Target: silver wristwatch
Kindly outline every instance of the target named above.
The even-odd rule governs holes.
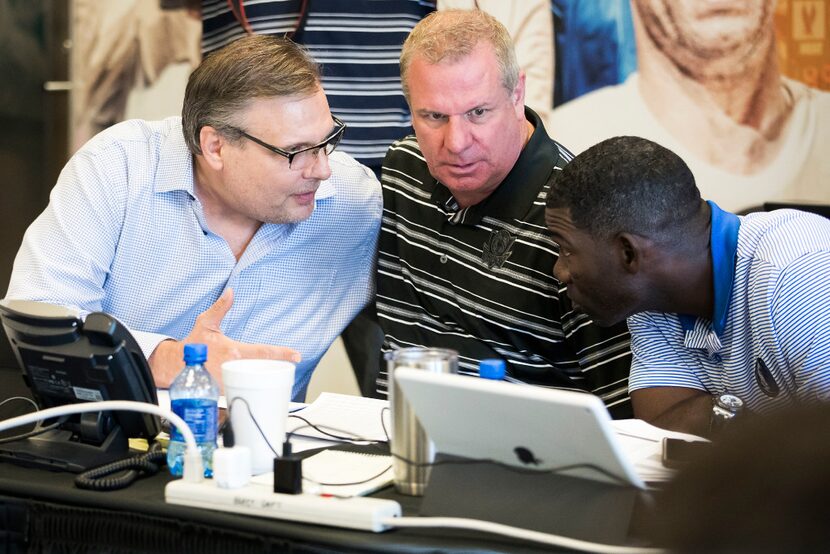
[[[710,431],[715,432],[721,429],[735,419],[743,411],[744,403],[740,398],[732,394],[725,393],[725,394],[714,395],[712,398],[713,402],[710,423]]]

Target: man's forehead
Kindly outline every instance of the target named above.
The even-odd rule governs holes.
[[[471,59],[477,55],[475,51],[465,56],[432,64],[422,56],[413,59],[407,79],[409,84],[411,107],[414,112],[428,111],[441,113],[447,115],[456,115],[466,113],[477,107],[490,106],[501,101],[509,95],[507,90],[502,86],[495,86],[502,83],[500,68],[496,62],[477,58],[477,63],[470,63]]]
[[[570,214],[570,210],[567,208],[558,207],[556,208],[547,208],[545,211],[545,218],[546,224],[550,229],[558,231],[564,231],[575,230]]]
[[[257,130],[270,136],[277,136],[283,140],[300,143],[317,143],[330,133],[335,124],[326,99],[321,90],[313,94],[267,98],[254,98],[242,113],[244,122],[249,130]]]

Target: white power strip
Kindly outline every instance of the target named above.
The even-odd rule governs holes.
[[[199,483],[194,483],[177,480],[166,484],[165,497],[167,503],[256,516],[377,532],[392,528],[380,521],[401,516],[401,507],[396,501],[361,497],[342,498],[303,494],[294,495],[275,493],[267,486],[252,483],[237,489],[224,489],[217,486],[214,480],[205,480]]]

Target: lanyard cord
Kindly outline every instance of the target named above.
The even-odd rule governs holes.
[[[251,34],[254,32],[246,15],[244,4],[244,0],[226,0],[229,8],[246,33]],[[304,26],[308,13],[308,0],[301,0],[299,16],[293,29],[284,35],[286,38],[293,39],[301,30]]]

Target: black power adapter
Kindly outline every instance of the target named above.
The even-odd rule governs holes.
[[[288,440],[283,443],[283,453],[281,457],[274,458],[273,465],[273,474],[274,492],[293,495],[302,493],[302,458],[292,454],[291,444]]]

